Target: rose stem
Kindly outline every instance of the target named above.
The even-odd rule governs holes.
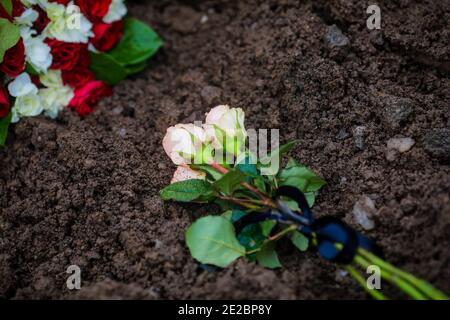
[[[277,208],[276,204],[267,196],[261,192],[256,188],[245,182],[242,182],[241,185],[243,186],[254,193],[262,200],[262,204],[273,208]],[[217,171],[223,174],[226,174],[230,171],[219,164],[214,162],[213,162],[209,164]]]

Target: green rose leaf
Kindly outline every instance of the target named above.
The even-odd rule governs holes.
[[[1,119],[0,120],[0,146],[4,146],[5,145],[8,134],[9,125],[10,125],[12,117],[12,113],[10,112],[7,116]]]
[[[298,142],[298,140],[294,140],[280,146],[269,154],[266,158],[261,160],[260,168],[268,168],[270,167],[272,163],[276,163],[280,164],[281,162],[282,155],[290,151]],[[278,172],[274,172],[272,174],[274,175]]]
[[[306,236],[301,233],[297,231],[293,231],[289,236],[290,239],[295,246],[301,251],[306,251],[308,248],[309,244],[309,240]]]
[[[219,172],[210,166],[208,165],[190,165],[191,168],[195,170],[199,170],[205,172],[209,178],[215,181],[215,180],[219,180],[223,175],[223,174]]]
[[[236,239],[234,227],[230,221],[223,217],[219,216],[207,216],[196,221],[189,227],[186,233],[186,241],[192,256],[201,263],[215,265],[223,268],[227,266],[236,259],[245,255],[245,249]]]
[[[203,196],[206,197],[212,194],[211,184],[203,180],[196,179],[189,180],[178,182],[171,184],[160,191],[160,194],[163,200],[172,200],[182,202],[189,202],[198,199]]]
[[[104,81],[110,85],[115,85],[127,77],[128,74],[126,69],[117,61],[110,55],[106,53],[95,53],[91,52],[90,55],[91,62],[90,65],[90,69],[96,74],[96,78]]]
[[[13,0],[0,0],[0,4],[11,17],[12,14],[13,6],[12,1]]]
[[[15,46],[18,42],[20,38],[20,34],[19,27],[15,25],[7,19],[0,18],[0,63],[3,62],[4,55],[7,50]]]
[[[280,172],[279,177],[280,181],[280,185],[289,185],[294,186],[298,188],[303,192],[307,193],[310,192],[314,192],[320,190],[326,183],[323,179],[318,176],[311,170],[307,166],[297,164],[291,161],[286,168]]]
[[[224,175],[218,180],[214,182],[213,187],[217,190],[225,193],[226,194],[232,194],[234,190],[235,190],[239,187],[242,182],[244,182],[247,176],[246,174],[235,168],[234,168]]]
[[[160,49],[163,43],[157,33],[150,27],[146,24],[133,18],[126,18],[124,21],[124,32],[121,40],[118,45],[109,52],[112,57],[123,66],[138,65],[150,58]],[[133,73],[133,67],[128,71]]]
[[[271,242],[266,243],[256,255],[256,259],[261,266],[272,269],[278,268],[282,266],[280,262],[279,261],[278,256],[275,250],[276,243],[273,241],[269,241]]]

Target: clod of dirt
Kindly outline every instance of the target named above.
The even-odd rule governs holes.
[[[362,196],[355,204],[353,210],[353,215],[355,220],[363,229],[367,230],[371,230],[375,228],[375,224],[372,218],[377,212],[375,205],[372,199],[367,196]]]
[[[382,102],[385,106],[384,108],[383,117],[384,123],[392,129],[397,129],[401,125],[406,122],[408,118],[414,109],[413,101],[409,99],[399,97],[390,95],[384,97]]]
[[[425,150],[431,155],[441,161],[446,163],[450,163],[450,130],[446,129],[436,129],[429,131],[425,134],[423,142]]]

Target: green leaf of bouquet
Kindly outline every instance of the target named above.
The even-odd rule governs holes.
[[[154,55],[161,47],[163,43],[157,33],[150,27],[146,24],[134,18],[126,18],[124,21],[124,32],[121,40],[118,45],[109,52],[110,55],[123,66],[134,65],[142,63]]]
[[[304,192],[313,192],[317,191],[323,187],[327,183],[323,179],[316,175],[312,170],[307,167],[303,165],[293,165],[281,171],[279,175],[280,183],[282,185],[289,185],[294,186],[298,188]]]
[[[208,177],[209,178],[215,181],[216,180],[218,180],[224,175],[213,168],[209,165],[190,165],[191,168],[195,170],[200,170],[206,173]]]
[[[197,260],[202,263],[215,265],[221,267],[225,267],[238,258],[245,255],[245,249],[236,239],[234,227],[231,222],[223,217],[217,216],[207,216],[196,221],[189,227],[186,233],[186,241],[192,256]]]
[[[0,63],[3,62],[4,55],[7,50],[15,46],[18,42],[20,38],[20,34],[19,27],[8,20],[0,17]]]
[[[234,210],[229,210],[223,213],[222,216],[231,222],[234,223],[236,222],[246,215],[248,214],[244,211],[236,209],[232,209]]]
[[[146,61],[144,61],[142,62],[137,64],[129,65],[125,66],[125,69],[128,75],[130,75],[138,73],[144,70],[145,69],[147,65]]]
[[[293,231],[289,236],[290,239],[295,246],[301,251],[306,251],[308,248],[309,244],[309,240],[306,236],[301,233],[297,231]]]
[[[280,146],[276,149],[270,153],[268,154],[266,158],[260,160],[260,162],[258,166],[260,168],[270,168],[273,164],[274,163],[278,163],[278,167],[280,165],[282,156],[284,154],[291,150],[298,142],[298,140],[294,140],[292,141],[287,143]],[[274,172],[271,172],[272,175],[277,175],[278,171]]]
[[[258,175],[257,167],[256,164],[252,164],[251,162],[251,158],[248,156],[247,155],[244,159],[236,164],[235,168],[239,169],[241,172],[245,173],[250,176],[252,176],[254,177]]]
[[[220,179],[213,183],[214,188],[219,191],[223,192],[226,194],[232,194],[234,190],[235,190],[239,187],[242,182],[244,182],[247,176],[246,174],[235,168],[231,170],[227,173],[228,174],[223,175]]]
[[[12,117],[12,113],[10,112],[7,116],[1,119],[0,120],[0,146],[4,146],[5,145],[8,134],[9,125],[10,125]]]
[[[171,184],[160,191],[160,194],[163,200],[172,200],[182,202],[189,202],[197,199],[202,196],[210,194],[212,190],[211,188],[211,184],[203,180],[197,179],[192,179]]]
[[[272,269],[281,267],[282,266],[280,262],[279,261],[278,256],[275,250],[276,244],[274,241],[270,241],[262,247],[260,251],[257,253],[256,258],[259,264],[264,267]]]
[[[12,14],[13,6],[12,1],[13,0],[0,0],[0,4],[11,17]]]
[[[277,223],[276,221],[272,220],[267,220],[260,223],[262,234],[266,237],[268,237],[273,229]]]
[[[97,53],[91,52],[90,55],[91,61],[90,65],[90,69],[96,74],[96,78],[104,81],[110,85],[115,85],[127,77],[128,74],[126,69],[119,63],[110,55],[106,53]]]

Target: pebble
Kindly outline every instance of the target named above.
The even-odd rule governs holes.
[[[365,146],[365,142],[364,140],[366,128],[365,126],[359,126],[354,129],[355,146],[360,150],[363,150]]]
[[[403,153],[408,151],[414,146],[415,142],[412,138],[408,137],[404,137],[406,138],[392,138],[387,141],[387,146],[388,150],[396,150],[400,152],[401,153]]]
[[[120,128],[117,132],[120,137],[124,138],[126,136],[127,130],[124,128]]]
[[[336,137],[338,140],[342,140],[346,139],[349,135],[349,134],[345,128],[341,128],[339,132]]]
[[[385,124],[392,129],[396,129],[400,127],[403,123],[407,121],[414,108],[413,101],[409,99],[404,98],[390,95],[385,95],[383,103],[385,106],[383,112],[383,119]]]
[[[325,37],[325,41],[327,45],[331,48],[338,47],[344,47],[349,45],[350,43],[349,38],[343,34],[341,30],[335,25],[332,25],[327,28],[327,31]]]
[[[440,160],[445,163],[450,164],[450,129],[434,129],[427,132],[424,137],[423,142],[424,147],[427,152],[432,156]]]
[[[362,196],[355,204],[353,210],[353,215],[355,220],[362,228],[366,230],[370,230],[374,229],[375,225],[374,221],[371,219],[377,212],[375,205],[372,199],[367,196]]]

